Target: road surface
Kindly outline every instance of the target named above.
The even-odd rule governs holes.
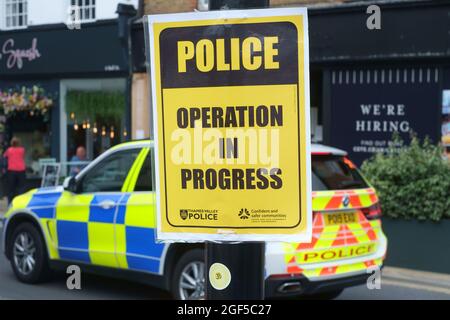
[[[37,285],[27,285],[17,281],[6,258],[1,252],[0,257],[0,299],[121,299],[170,299],[169,293],[143,285],[106,277],[82,274],[81,290],[68,290],[66,284],[66,275],[62,273],[57,274],[51,282]],[[430,282],[422,276],[406,277],[393,272],[386,272],[388,276],[382,276],[381,290],[368,290],[366,286],[360,286],[347,289],[338,299],[442,299],[450,300],[450,282],[443,281],[433,274],[428,275]],[[417,281],[418,277],[423,279]]]

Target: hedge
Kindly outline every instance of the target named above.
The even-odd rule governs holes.
[[[409,145],[398,137],[393,138],[392,145],[400,145],[400,148],[390,148],[389,152],[377,154],[363,163],[361,170],[366,177],[377,190],[384,215],[393,218],[399,218],[437,221],[450,218],[450,164],[443,156],[442,146],[434,145],[427,139],[421,140],[413,136]]]

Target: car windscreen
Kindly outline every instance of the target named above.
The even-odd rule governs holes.
[[[339,190],[367,188],[368,186],[352,162],[346,158],[341,156],[325,155],[312,155],[312,187],[313,191]]]

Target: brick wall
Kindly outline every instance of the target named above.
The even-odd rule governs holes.
[[[336,3],[340,3],[345,2],[342,0],[270,0],[270,6],[273,7],[295,6],[319,4]]]
[[[271,7],[290,6],[296,6],[316,4],[340,3],[345,2],[342,0],[270,0],[270,3]]]
[[[144,10],[145,14],[169,13],[180,12],[188,12],[192,11],[197,8],[197,0],[144,0]],[[269,0],[272,7],[303,5],[309,4],[330,3],[340,3],[344,0]]]
[[[144,13],[147,14],[169,13],[182,12],[188,12],[192,11],[197,8],[197,0],[144,0]]]

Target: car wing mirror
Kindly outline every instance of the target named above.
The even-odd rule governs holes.
[[[70,177],[65,178],[64,183],[63,181],[63,186],[64,190],[66,190],[75,193],[75,192],[77,188],[77,183],[75,177],[72,176]]]

